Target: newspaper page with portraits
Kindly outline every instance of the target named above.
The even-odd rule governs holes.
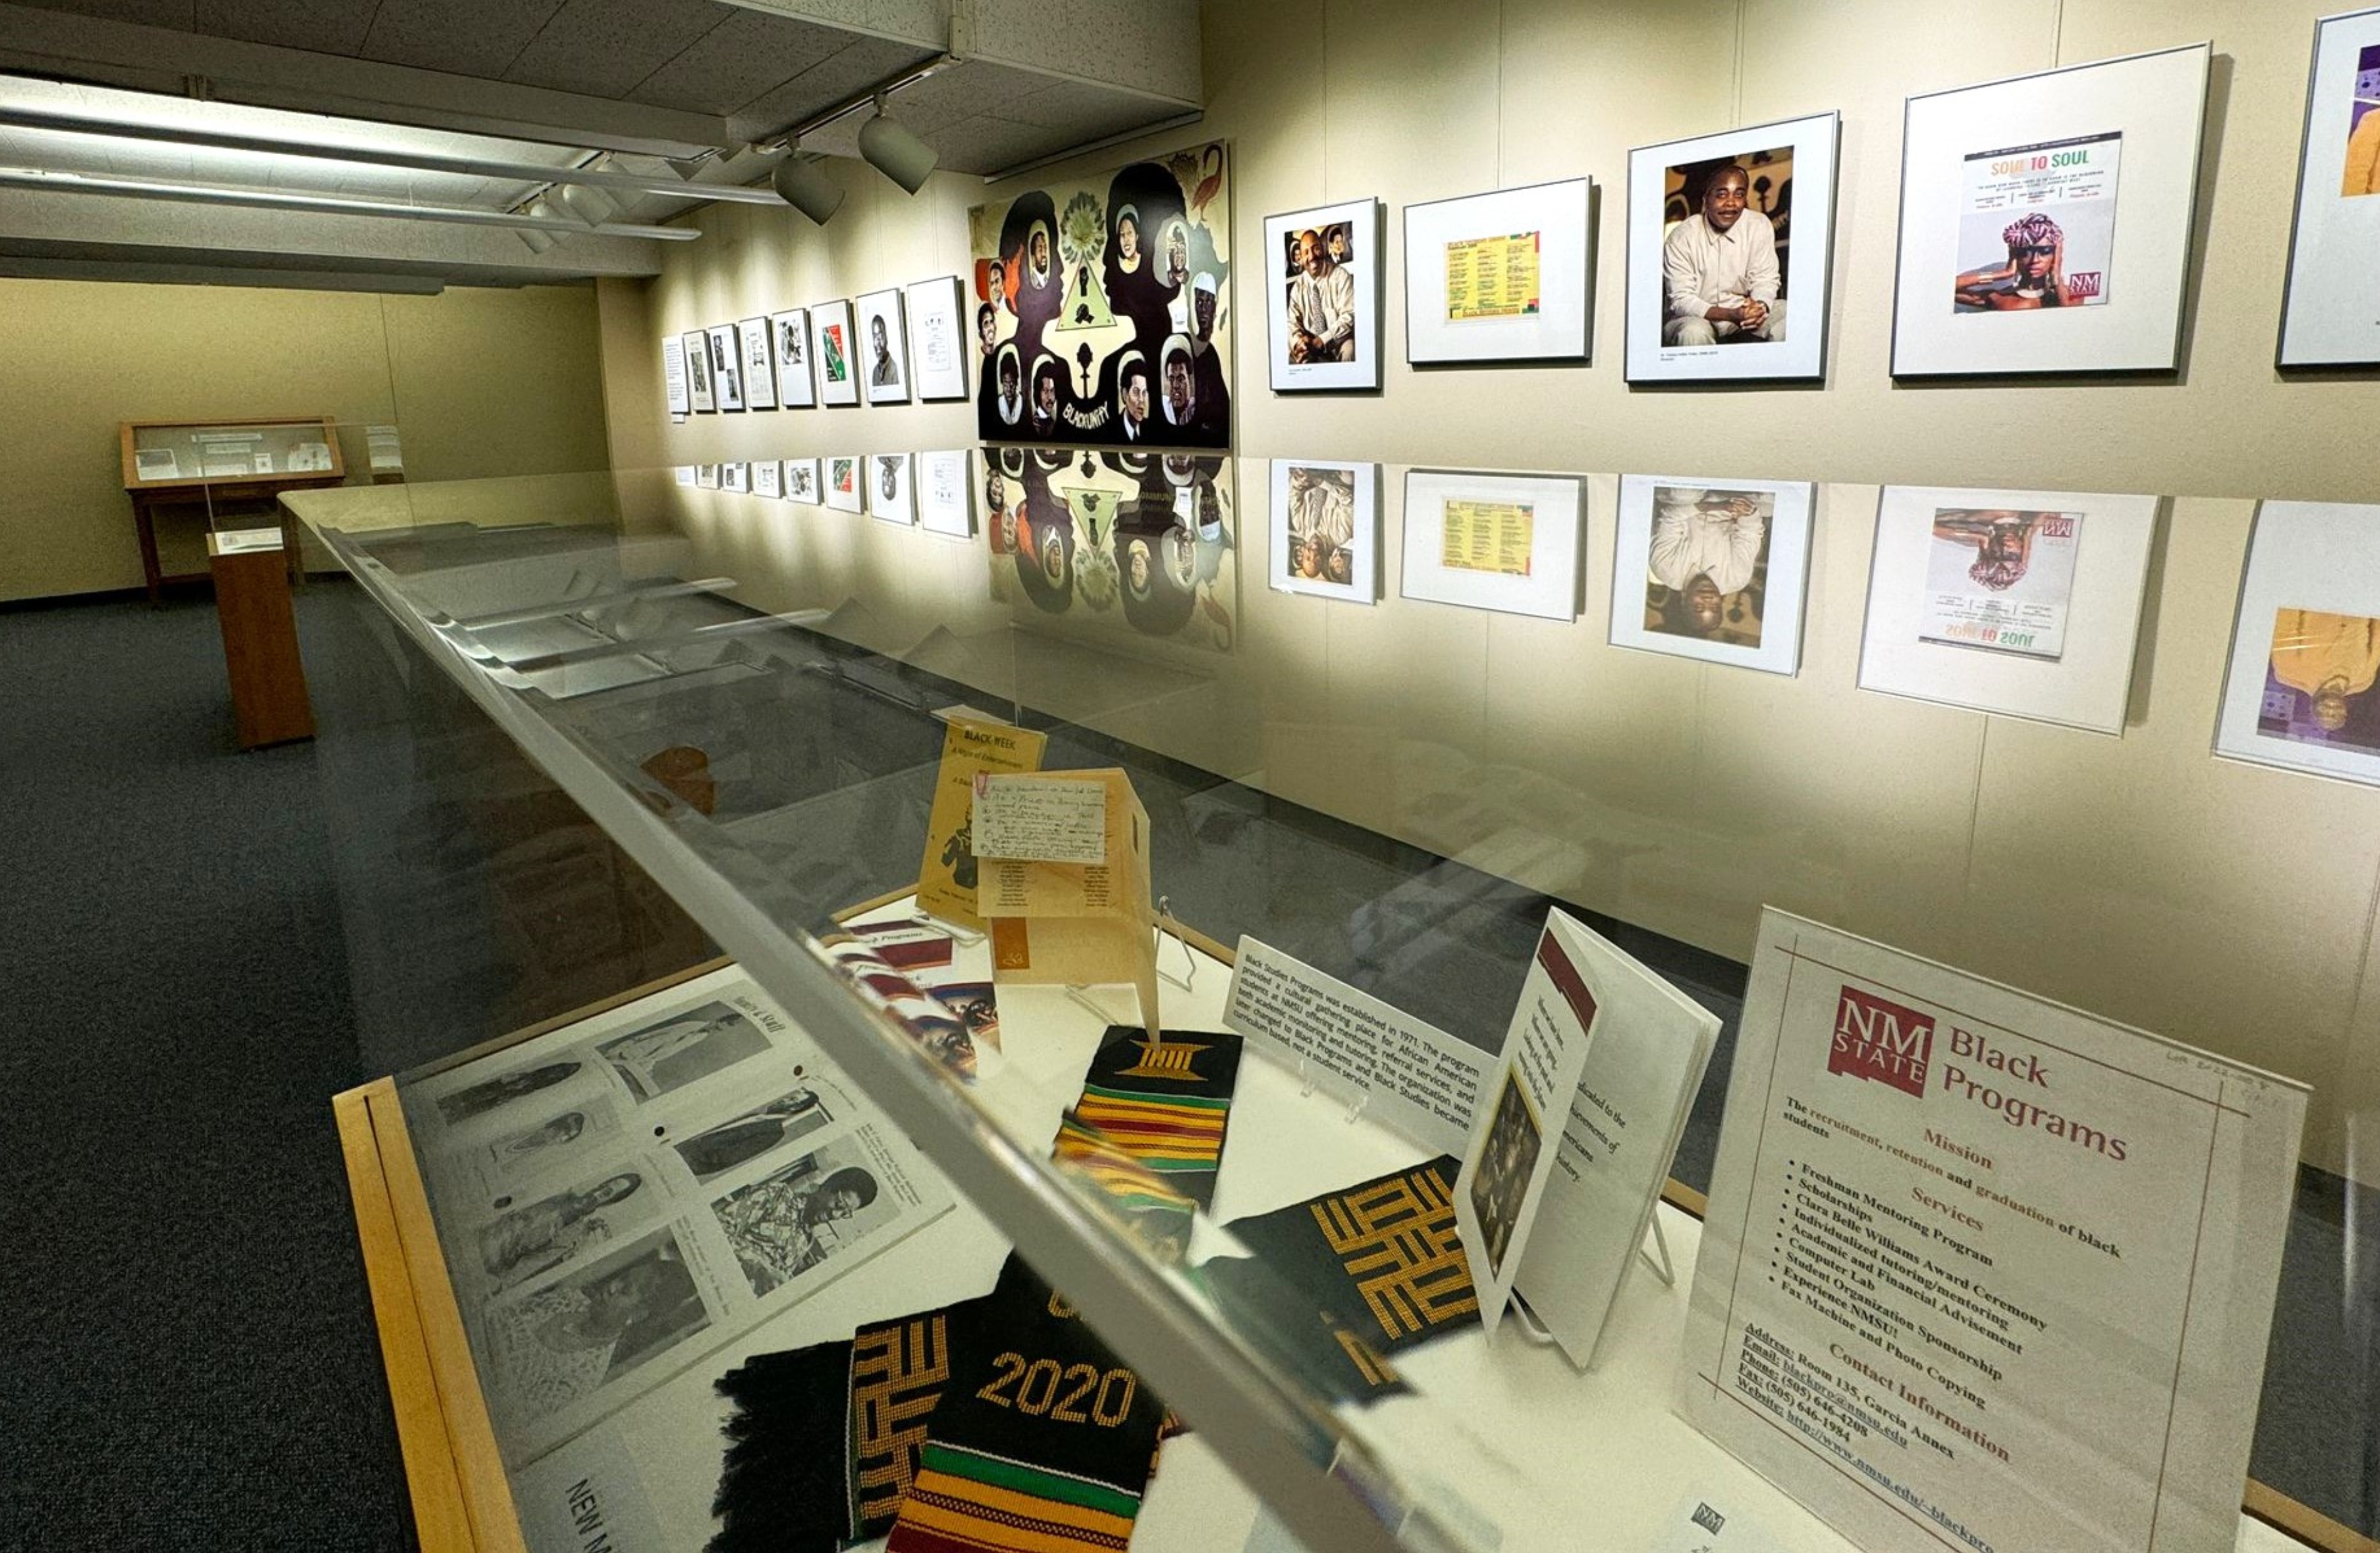
[[[658,1386],[669,1377],[935,1219],[954,1204],[948,1183],[747,978],[733,967],[405,1086],[404,1100],[458,1304],[508,1468],[516,1471]]]

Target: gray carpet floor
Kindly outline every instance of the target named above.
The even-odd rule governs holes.
[[[201,599],[156,613],[120,601],[0,613],[0,1093],[7,1097],[0,1148],[0,1549],[375,1549],[410,1547],[401,1471],[328,1098],[361,1079],[311,746],[239,754],[233,746],[223,657],[212,603]]]

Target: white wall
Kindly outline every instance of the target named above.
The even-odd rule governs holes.
[[[2013,0],[1977,14],[1881,0],[1491,0],[1458,8],[1415,0],[1207,0],[1207,126],[1084,160],[1083,171],[1219,134],[1233,141],[1234,249],[1251,252],[1266,213],[1367,195],[1403,203],[1587,173],[1602,185],[1596,361],[1585,367],[1416,373],[1403,366],[1400,309],[1387,308],[1387,382],[1380,396],[1274,398],[1263,387],[1263,318],[1250,289],[1234,309],[1241,553],[1237,636],[1231,653],[1048,653],[1036,624],[994,599],[982,552],[835,514],[654,485],[671,513],[760,603],[859,605],[851,634],[892,652],[950,629],[940,669],[1648,928],[1741,957],[1766,901],[2316,1083],[2310,1159],[2340,1169],[2380,1090],[2380,791],[2216,761],[2207,750],[2254,498],[2370,499],[2359,435],[2380,391],[2366,380],[2281,381],[2271,368],[2313,19],[2324,7],[2297,0]],[[1887,375],[1901,101],[1906,94],[2212,37],[2216,45],[2198,277],[2184,370],[2172,380],[1897,387]],[[2136,491],[2169,495],[2128,731],[2120,741],[1866,694],[1853,688],[1876,487],[1886,481]],[[1823,389],[1632,393],[1619,373],[1625,153],[1633,146],[1833,108],[1844,114],[1830,380]],[[862,167],[844,166],[852,200],[823,232],[789,212],[711,210],[638,306],[605,307],[613,415],[656,428],[639,455],[666,463],[965,445],[969,406],[710,417],[662,425],[659,334],[962,269],[967,206],[1014,190],[940,177],[913,201]],[[1264,589],[1267,461],[1289,455],[1387,464],[1387,557],[1400,553],[1402,472],[1416,464],[1590,473],[1587,613],[1571,625],[1394,600],[1368,611]],[[1821,493],[1803,670],[1793,681],[1608,648],[1615,475],[1651,469],[1815,479]]]

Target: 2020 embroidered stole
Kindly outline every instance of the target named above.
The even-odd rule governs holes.
[[[1170,1417],[1161,1401],[1013,1254],[990,1295],[863,1327],[847,1341],[754,1357],[717,1383],[734,1404],[710,1553],[819,1553],[891,1534],[888,1553],[1058,1553],[1123,1547]],[[1241,1050],[1236,1036],[1170,1033],[1153,1043],[1138,1028],[1114,1027],[1094,1059],[1082,1098],[1062,1121],[1052,1158],[1093,1184],[1128,1229],[1160,1255],[1179,1258],[1194,1211],[1210,1205]]]

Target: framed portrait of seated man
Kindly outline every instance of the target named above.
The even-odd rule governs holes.
[[[1631,383],[1821,381],[1825,368],[1840,115],[1830,113],[1642,148],[1629,156],[1625,375]]]
[[[1380,383],[1381,287],[1381,205],[1376,198],[1266,217],[1264,254],[1274,272],[1267,277],[1269,381],[1275,393],[1378,390]]]

